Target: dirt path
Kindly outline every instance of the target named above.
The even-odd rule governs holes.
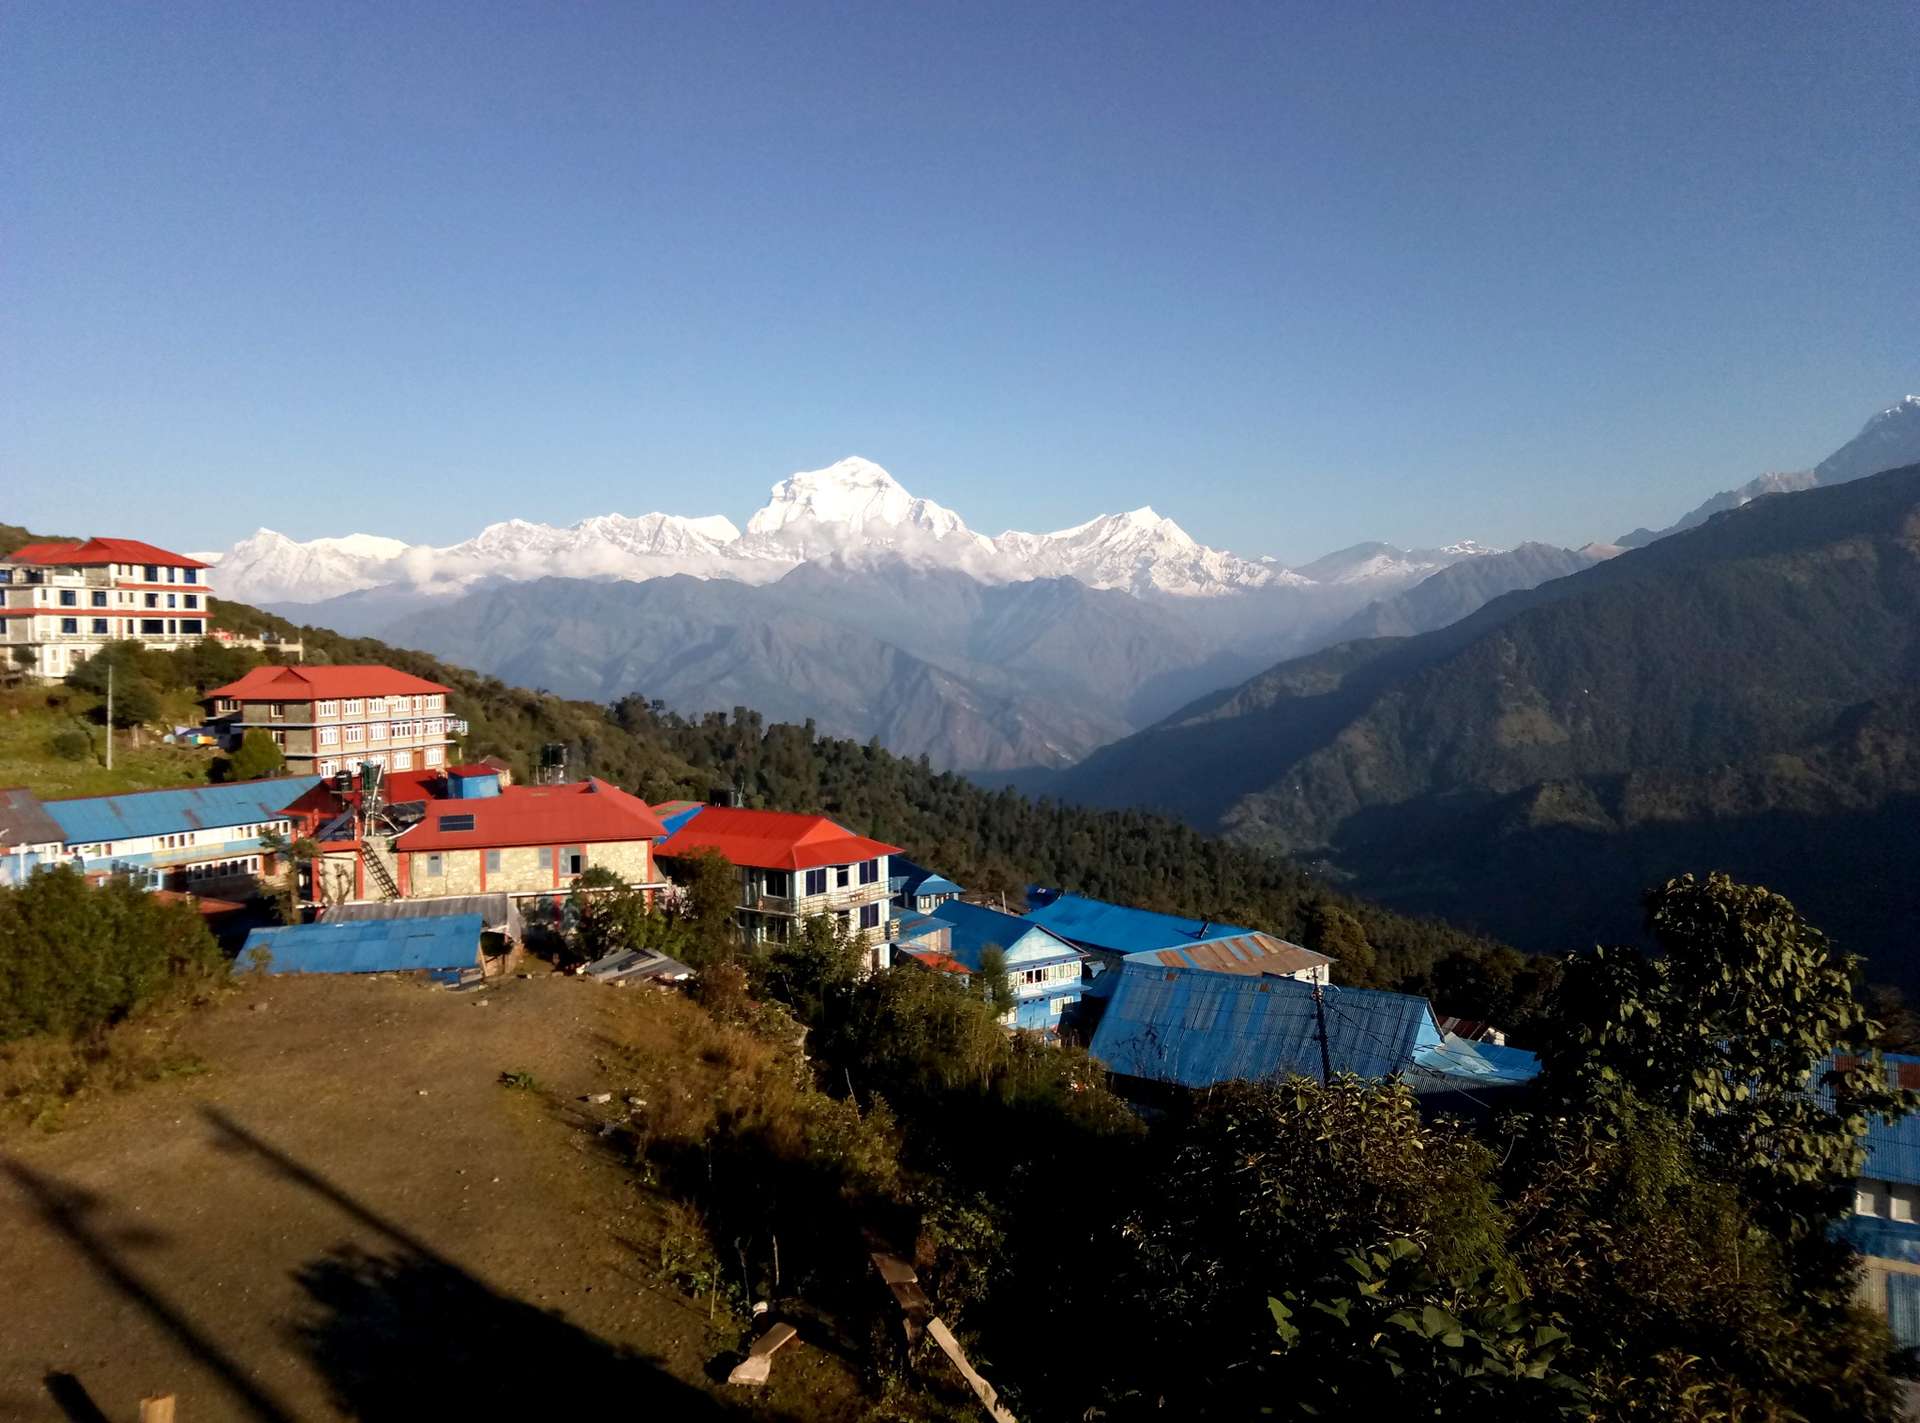
[[[858,1418],[864,1410],[846,1364],[802,1343],[782,1352],[773,1388],[749,1402],[708,1382],[710,1368],[737,1340],[708,1326],[707,1309],[661,1285],[653,1199],[597,1145],[576,1097],[607,1086],[596,1059],[603,1038],[644,1036],[650,994],[546,977],[514,981],[484,995],[456,994],[395,980],[288,978],[259,985],[189,1019],[180,1043],[208,1064],[207,1075],[151,1085],[74,1112],[61,1133],[0,1136],[0,1285],[8,1306],[0,1340],[0,1418],[131,1420],[143,1394],[177,1393],[180,1423],[284,1419],[559,1418],[612,1404],[624,1418]],[[531,1072],[543,1091],[503,1089],[502,1071]]]

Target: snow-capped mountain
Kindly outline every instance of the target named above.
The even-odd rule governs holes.
[[[1441,548],[1409,550],[1378,542],[1362,543],[1331,553],[1294,571],[1301,577],[1313,583],[1340,585],[1361,584],[1410,584],[1461,561],[1504,552],[1471,540],[1464,540]]]
[[[1310,580],[1269,562],[1256,562],[1199,544],[1172,520],[1144,507],[1126,513],[1106,515],[1048,535],[1006,531],[994,543],[1009,560],[1032,571],[1025,576],[1070,576],[1095,588],[1124,590],[1142,596],[1153,593],[1200,597],[1282,583],[1304,584]]]
[[[1369,583],[1387,590],[1485,550],[1470,542],[1441,550],[1406,550],[1365,544],[1365,559],[1341,564],[1337,579],[1311,565],[1298,571],[1201,545],[1172,520],[1148,508],[1100,517],[1050,534],[1009,531],[993,539],[970,530],[958,512],[910,493],[887,470],[869,460],[851,456],[823,469],[797,473],[773,486],[767,504],[751,516],[744,533],[724,516],[599,515],[566,527],[515,519],[493,524],[463,543],[440,547],[363,534],[299,542],[264,528],[219,557],[219,590],[241,601],[305,604],[368,589],[392,587],[414,593],[459,593],[485,580],[520,581],[549,576],[643,580],[677,574],[764,584],[807,562],[830,560],[847,566],[882,559],[957,570],[992,584],[1061,577],[1141,596],[1204,598],[1271,587],[1307,587],[1317,582]]]

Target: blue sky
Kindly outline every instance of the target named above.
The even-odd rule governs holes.
[[[1050,528],[1149,502],[1207,542],[1296,562],[1358,539],[1581,542],[1670,517],[1761,470],[1811,465],[1920,380],[1920,5],[727,5],[66,5],[23,0],[0,11],[0,518],[60,531],[132,533],[181,547],[220,547],[262,523],[302,537],[360,529],[449,543],[510,515],[563,522],[601,511],[747,514],[784,473],[863,453],[984,531]]]

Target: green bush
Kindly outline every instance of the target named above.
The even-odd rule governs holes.
[[[88,758],[92,751],[92,740],[83,730],[69,729],[58,733],[51,739],[51,750],[55,756],[67,761],[80,761]]]
[[[40,1032],[83,1033],[123,1020],[139,1008],[222,973],[224,960],[198,912],[186,903],[163,900],[118,879],[93,887],[75,870],[64,866],[35,874],[20,888],[0,888],[0,1043]]]

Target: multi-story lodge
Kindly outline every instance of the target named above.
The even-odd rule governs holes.
[[[15,668],[42,680],[60,680],[110,641],[131,639],[163,651],[198,643],[207,633],[211,590],[205,580],[206,563],[132,539],[92,538],[82,542],[32,542],[0,558],[0,641]]]
[[[860,934],[869,943],[872,968],[886,967],[890,960],[887,932],[891,891],[887,864],[898,848],[858,835],[826,817],[733,807],[697,806],[690,809],[676,807],[664,818],[671,833],[657,848],[663,859],[715,851],[735,866],[739,876],[738,923],[747,942],[786,942],[796,921],[830,914],[844,930]]]
[[[46,801],[39,808],[59,828],[63,840],[61,859],[89,876],[126,875],[152,888],[200,893],[253,894],[262,882],[277,880],[285,871],[284,861],[270,847],[270,837],[289,838],[292,826],[287,804],[319,783],[311,778],[285,778]]]
[[[380,665],[302,666],[262,666],[206,695],[210,724],[235,743],[247,730],[267,730],[282,750],[291,773],[329,775],[370,762],[389,772],[436,771],[448,765],[452,736],[466,731],[466,723],[449,716],[447,687]]]

